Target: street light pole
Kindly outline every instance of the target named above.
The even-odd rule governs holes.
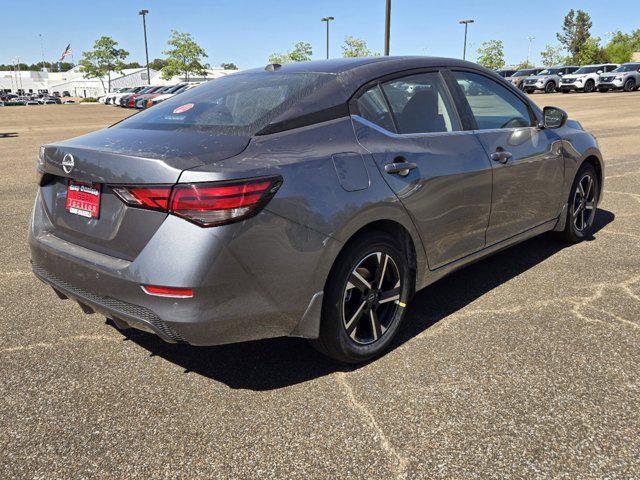
[[[468,25],[469,24],[474,23],[474,19],[469,19],[467,20],[461,20],[460,19],[459,24],[464,24],[465,28],[464,39],[463,56],[463,60],[466,60],[467,37]]]
[[[44,54],[43,41],[42,34],[39,34],[40,41],[41,45],[42,63],[42,69],[46,68],[45,67],[45,61]]]
[[[146,65],[148,81],[148,85],[150,85],[150,70],[149,65],[148,46],[147,41],[146,20],[146,16],[149,12],[148,10],[144,9],[140,11],[139,10],[139,15],[141,15],[143,19],[143,23],[144,37],[145,45]]]
[[[527,64],[530,65],[530,61],[531,51],[532,41],[536,38],[532,36],[528,36],[529,44],[527,60]]]
[[[321,21],[326,22],[326,59],[329,59],[329,22],[335,20],[335,18],[331,16],[327,17],[325,17],[321,19]]]
[[[386,0],[385,23],[385,37],[384,56],[390,56],[390,27],[391,5],[391,0]]]

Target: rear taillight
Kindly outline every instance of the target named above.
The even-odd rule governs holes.
[[[130,206],[162,211],[167,211],[170,196],[172,188],[171,186],[157,185],[159,186],[113,186],[112,189],[117,196],[125,203]]]
[[[149,295],[161,297],[174,298],[192,298],[194,295],[193,290],[189,288],[169,287],[162,286],[142,285],[142,290]]]
[[[256,214],[264,207],[277,191],[283,180],[279,177],[267,177],[263,178],[224,182],[180,184],[172,186],[113,186],[112,190],[121,200],[129,206],[167,212],[183,218],[204,227],[209,227],[231,223],[248,218]]]

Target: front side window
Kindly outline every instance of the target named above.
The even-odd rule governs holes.
[[[430,133],[458,131],[461,129],[443,80],[439,73],[433,72],[408,76],[382,84],[382,88],[387,98],[398,128],[398,133],[404,134],[417,133]]]
[[[500,84],[480,74],[459,71],[453,73],[458,83],[462,89],[476,121],[478,128],[482,130],[493,129],[530,127],[532,122],[528,107],[525,102],[507,88]]]

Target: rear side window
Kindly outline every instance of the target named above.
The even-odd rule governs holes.
[[[335,81],[335,75],[320,73],[268,73],[262,74],[235,74],[213,80],[165,101],[118,124],[116,128],[137,128],[179,130],[204,130],[213,134],[247,136],[253,135],[262,129],[273,119],[313,93],[316,89]]]
[[[377,86],[371,88],[358,98],[357,103],[358,110],[361,117],[391,132],[395,132],[395,128],[385,100],[379,86]]]
[[[435,72],[408,76],[385,83],[382,86],[398,126],[398,133],[406,134],[411,133],[428,133],[457,131],[461,129],[443,80],[439,73]]]
[[[463,91],[479,129],[494,129],[528,127],[532,125],[532,122],[528,107],[520,98],[504,86],[482,75],[469,72],[452,72]]]

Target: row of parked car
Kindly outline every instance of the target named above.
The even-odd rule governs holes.
[[[58,91],[49,94],[47,90],[41,90],[36,93],[19,91],[18,93],[13,93],[9,91],[0,92],[0,106],[11,105],[40,105],[51,104],[76,103],[72,100],[63,100],[63,97],[70,97],[69,92],[64,91],[62,95]]]
[[[181,84],[166,86],[143,86],[122,88],[98,98],[98,101],[105,104],[131,108],[143,109],[150,107],[167,99],[190,89],[198,85],[198,83],[181,83]]]
[[[497,73],[504,77],[507,81],[529,94],[539,91],[546,93],[552,93],[558,91],[566,93],[577,91],[588,93],[596,91],[605,92],[612,90],[622,90],[629,92],[640,89],[640,62],[633,62],[620,65],[612,63],[581,66],[562,66],[546,68],[536,68],[517,70],[498,69]]]

